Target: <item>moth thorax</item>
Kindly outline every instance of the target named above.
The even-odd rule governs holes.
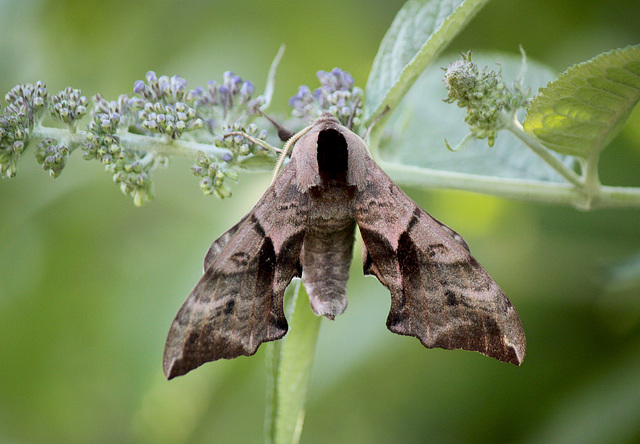
[[[323,184],[336,183],[347,183],[348,161],[348,145],[343,135],[338,131],[331,128],[322,130],[318,135],[317,144],[317,158],[319,174]]]

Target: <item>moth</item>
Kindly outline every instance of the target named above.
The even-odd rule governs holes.
[[[391,305],[386,327],[393,333],[417,337],[425,347],[476,351],[502,361],[520,365],[525,355],[526,339],[518,314],[506,295],[470,253],[468,245],[460,235],[428,214],[407,196],[371,158],[364,141],[329,114],[324,114],[296,141],[290,161],[251,211],[212,244],[204,260],[204,274],[186,299],[172,323],[165,346],[163,368],[167,379],[182,375],[206,362],[255,354],[261,343],[282,338],[289,329],[283,307],[284,292],[294,277],[301,277],[308,294],[313,313],[333,319],[347,308],[346,287],[357,225],[363,241],[363,266],[365,275],[374,275],[391,293]]]

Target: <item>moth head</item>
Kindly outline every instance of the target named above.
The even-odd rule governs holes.
[[[365,159],[368,154],[367,147],[362,139],[343,125],[334,116],[325,113],[314,122],[310,130],[297,141],[292,156],[296,163],[298,188],[303,192],[314,186],[321,186],[340,185],[355,186],[360,190],[364,190],[366,183]]]

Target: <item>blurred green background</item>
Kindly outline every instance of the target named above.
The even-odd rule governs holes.
[[[174,159],[170,168],[155,173],[156,200],[140,209],[123,195],[97,162],[86,162],[75,152],[60,179],[50,179],[35,162],[32,149],[23,158],[16,179],[0,181],[0,443],[189,442],[245,443],[262,441],[265,389],[264,349],[252,357],[208,364],[178,380],[164,381],[160,360],[168,327],[179,306],[201,274],[201,261],[211,241],[252,207],[267,185],[270,175],[243,175],[230,200],[204,197],[189,170],[190,160]],[[424,349],[416,339],[392,335],[385,327],[389,294],[374,278],[363,278],[357,253],[349,286],[349,309],[334,322],[323,320],[302,438],[303,443],[546,442],[640,442],[640,210],[628,209],[581,212],[570,208],[510,201],[469,193],[436,190],[429,192],[408,189],[409,194],[433,215],[464,235],[476,257],[499,282],[518,310],[528,337],[528,355],[520,369],[470,352]],[[148,70],[185,77],[192,88],[231,70],[254,82],[261,92],[270,62],[282,42],[288,47],[278,72],[273,111],[287,113],[287,101],[302,83],[316,86],[315,71],[338,66],[349,71],[363,88],[380,41],[403,0],[247,1],[40,1],[0,0],[0,90],[4,93],[16,84],[44,80],[53,93],[71,84],[89,97],[98,92],[110,100],[132,89]],[[530,56],[560,71],[601,52],[640,42],[640,3],[635,0],[608,2],[590,0],[494,0],[449,47],[447,51],[498,50],[516,53],[520,43]],[[640,114],[637,110],[624,130],[603,155],[601,175],[605,184],[640,186]]]

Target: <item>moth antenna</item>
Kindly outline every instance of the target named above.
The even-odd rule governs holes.
[[[352,109],[352,110],[347,123],[347,128],[351,130],[352,130],[353,126],[353,122],[357,108],[360,103],[360,97],[358,97],[354,103]]]
[[[386,106],[384,110],[379,114],[375,117],[367,129],[366,133],[362,139],[364,140],[368,140],[368,138],[372,130],[372,129],[377,123],[386,113],[390,111],[390,110],[389,106]]]
[[[272,146],[263,140],[257,139],[244,132],[240,131],[232,131],[224,134],[224,137],[230,136],[234,136],[238,135],[248,140],[253,143],[263,147],[268,151],[274,151],[278,153],[282,153],[282,150],[278,148]]]
[[[285,142],[295,135],[293,131],[281,125],[276,121],[268,115],[258,108],[259,113],[265,118],[271,122],[276,128],[278,133],[278,136],[282,142]]]
[[[274,171],[270,185],[273,185],[278,175],[278,173],[289,151],[296,141],[300,139],[306,133],[313,128],[313,125],[309,125],[288,139],[286,143],[283,147],[279,158]]]

